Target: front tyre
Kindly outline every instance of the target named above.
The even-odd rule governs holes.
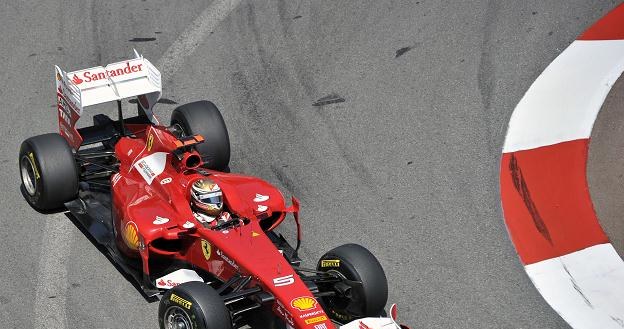
[[[344,323],[350,322],[354,319],[365,317],[373,317],[384,315],[384,310],[388,297],[388,286],[385,274],[379,262],[372,253],[362,246],[355,244],[346,244],[333,249],[321,257],[317,265],[319,271],[332,273],[346,280],[328,286],[318,287],[325,291],[330,290],[336,292],[335,296],[322,297],[322,302],[326,311],[334,320]]]
[[[225,123],[219,110],[212,102],[206,101],[197,101],[177,107],[172,113],[171,120],[171,126],[177,125],[182,131],[183,135],[188,136],[199,134],[205,139],[205,142],[197,145],[196,148],[202,158],[205,168],[222,171],[227,171],[230,158],[230,148],[229,135]]]
[[[63,207],[64,203],[72,200],[78,195],[78,168],[71,148],[65,139],[57,133],[50,133],[26,139],[21,145],[19,153],[19,163],[23,194],[29,204],[37,210],[51,210]]]
[[[232,329],[232,324],[229,311],[227,309],[220,295],[210,286],[202,282],[187,282],[175,287],[164,294],[159,304],[158,317],[160,329]]]

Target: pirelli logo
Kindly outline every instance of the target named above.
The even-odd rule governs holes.
[[[340,260],[336,259],[334,260],[321,260],[321,267],[324,268],[328,268],[332,267],[335,268],[340,267]]]
[[[171,294],[170,299],[173,302],[185,308],[190,310],[192,303],[174,294]]]
[[[316,317],[313,318],[307,319],[305,321],[306,324],[312,324],[328,320],[328,318],[324,315]]]

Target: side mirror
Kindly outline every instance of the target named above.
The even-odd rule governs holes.
[[[392,319],[392,320],[396,322],[397,318],[398,309],[397,304],[393,303],[390,308],[390,315]]]
[[[401,324],[396,323],[398,315],[398,308],[396,304],[392,304],[389,311],[391,319],[395,322],[395,324],[401,328],[402,329],[410,329],[408,326]]]

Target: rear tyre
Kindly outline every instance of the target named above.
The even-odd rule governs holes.
[[[19,165],[22,182],[21,189],[27,201],[33,208],[44,211],[62,208],[64,203],[72,200],[78,195],[78,169],[71,148],[63,137],[56,133],[50,133],[29,138],[22,143],[19,152]]]
[[[199,134],[204,137],[205,142],[196,146],[197,150],[200,154],[204,163],[204,167],[215,170],[223,171],[227,170],[230,158],[230,148],[229,135],[224,121],[220,112],[216,106],[211,102],[203,100],[185,104],[176,108],[173,112],[171,118],[171,125],[178,125],[185,136],[189,136]]]
[[[229,311],[227,309],[220,295],[210,286],[202,282],[188,282],[177,286],[165,293],[162,298],[159,305],[158,316],[160,329],[232,329],[232,324]]]
[[[344,323],[350,322],[354,319],[365,317],[373,317],[386,315],[384,309],[388,296],[388,286],[385,274],[379,262],[372,253],[362,246],[355,244],[346,244],[333,249],[321,257],[317,265],[317,270],[333,273],[347,280],[361,282],[361,284],[354,284],[350,285],[346,282],[341,282],[329,286],[319,287],[323,291],[331,290],[336,292],[336,296],[323,297],[321,301],[326,311],[334,320]]]

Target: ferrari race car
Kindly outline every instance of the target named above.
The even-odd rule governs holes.
[[[389,318],[384,310],[388,294],[386,277],[378,260],[362,246],[349,244],[334,248],[321,257],[314,268],[303,268],[297,252],[301,242],[298,199],[292,197],[290,207],[279,190],[263,180],[229,172],[230,144],[225,123],[217,107],[209,101],[199,101],[177,107],[172,113],[169,125],[163,125],[152,111],[161,95],[161,74],[150,62],[134,51],[134,59],[72,72],[55,67],[58,108],[59,132],[27,138],[21,145],[19,159],[23,196],[32,207],[40,211],[69,210],[69,215],[148,300],[159,300],[158,321],[161,329],[227,329],[250,325],[255,328],[331,329],[336,328],[407,328],[396,323],[396,306],[392,305]],[[93,115],[93,125],[79,128],[75,125],[86,107],[116,100],[119,117],[114,120],[103,114]],[[294,248],[275,228],[291,215],[297,226],[297,240]],[[137,116],[124,118],[122,99],[136,96]],[[201,212],[206,209],[219,211],[212,217]],[[212,208],[194,207],[199,204],[210,204]]]

